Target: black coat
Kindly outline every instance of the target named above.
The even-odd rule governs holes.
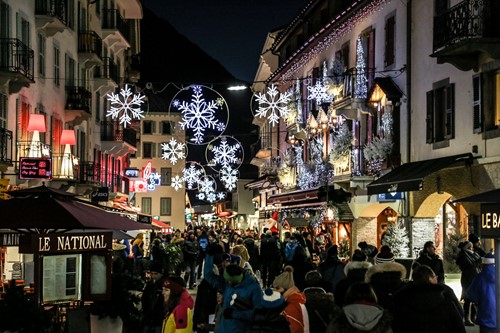
[[[480,271],[481,263],[481,259],[480,255],[472,251],[462,249],[458,254],[456,260],[456,264],[460,267],[461,273],[462,299],[466,298],[466,291],[469,286],[474,278]]]
[[[437,275],[439,284],[440,283],[445,283],[445,275],[443,262],[441,258],[437,255],[432,255],[429,253],[425,251],[421,251],[420,255],[419,256],[416,260],[419,264],[429,266],[434,272]]]
[[[394,333],[466,333],[465,329],[461,307],[452,289],[446,285],[438,284],[417,284],[411,281],[401,290],[394,294],[394,314],[393,327]]]
[[[274,309],[260,308],[254,309],[254,316],[252,321],[247,325],[245,329],[245,333],[291,333],[290,326],[285,316],[280,313],[284,310],[284,305]],[[239,333],[238,331],[233,333]]]

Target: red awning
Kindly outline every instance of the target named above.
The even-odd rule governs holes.
[[[166,233],[170,233],[172,232],[172,228],[170,224],[165,223],[153,218],[152,221],[152,225],[153,225],[162,229],[162,232]]]

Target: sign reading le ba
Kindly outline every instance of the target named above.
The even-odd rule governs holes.
[[[500,237],[500,204],[492,203],[482,203],[481,206],[481,236],[488,238],[496,238]]]

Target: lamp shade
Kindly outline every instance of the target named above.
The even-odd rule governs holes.
[[[66,129],[68,130],[63,130],[62,133],[60,141],[61,144],[64,145],[68,144],[71,145],[75,145],[76,143],[75,133],[74,130],[72,130]]]
[[[42,114],[31,114],[30,116],[27,130],[30,131],[46,132],[45,121],[45,116]]]

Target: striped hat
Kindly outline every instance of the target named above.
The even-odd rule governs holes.
[[[486,264],[486,265],[490,264],[494,264],[495,262],[495,258],[493,254],[494,253],[488,252],[482,259],[482,264]]]
[[[394,262],[395,260],[394,255],[388,245],[383,245],[380,250],[380,251],[375,257],[375,264],[380,264],[390,262]]]
[[[280,306],[284,303],[284,299],[282,294],[277,291],[275,291],[271,288],[268,288],[263,291],[263,295],[262,306],[264,308],[276,308]]]

